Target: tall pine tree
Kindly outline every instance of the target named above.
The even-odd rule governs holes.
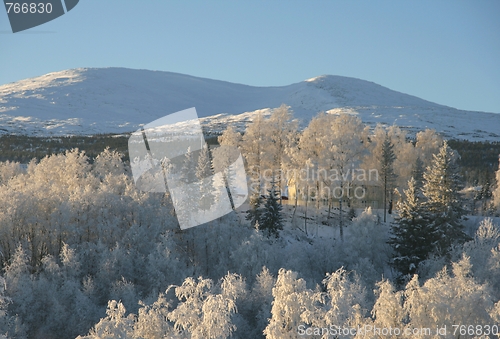
[[[424,170],[424,166],[423,162],[420,157],[417,157],[412,171],[412,175],[415,181],[415,185],[417,190],[419,191],[422,189],[423,185],[424,178],[423,177]]]
[[[408,189],[404,191],[404,199],[397,204],[398,214],[391,228],[391,237],[388,242],[392,247],[394,251],[394,255],[389,264],[402,274],[398,279],[401,283],[405,276],[414,274],[422,261],[426,259],[436,248],[440,234],[434,223],[430,222],[429,216],[425,211],[422,205],[422,196],[418,190],[416,180],[412,177],[408,183]]]
[[[393,168],[393,164],[396,158],[394,151],[394,145],[392,144],[390,136],[386,134],[384,141],[382,145],[382,151],[380,160],[381,176],[383,181],[384,189],[384,222],[386,222],[387,202],[387,197],[388,193],[391,189],[396,176]]]
[[[470,238],[464,232],[464,227],[460,220],[465,212],[458,192],[462,187],[462,183],[456,161],[456,156],[445,141],[437,154],[433,155],[433,160],[431,166],[427,167],[424,175],[423,195],[428,199],[424,204],[425,208],[431,216],[431,220],[440,233],[440,238],[438,243],[440,254],[446,254],[453,243],[460,242],[464,242]]]

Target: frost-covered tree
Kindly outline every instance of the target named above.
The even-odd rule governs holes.
[[[264,266],[259,274],[256,276],[256,280],[251,292],[252,301],[251,306],[252,316],[252,320],[255,320],[256,334],[254,337],[262,336],[264,330],[267,325],[269,320],[271,317],[271,311],[273,298],[272,291],[277,279],[272,276],[269,270]]]
[[[431,165],[426,170],[424,174],[424,179],[423,194],[426,199],[424,205],[429,214],[432,222],[440,234],[438,242],[438,248],[441,253],[446,253],[454,242],[464,242],[470,238],[464,233],[464,227],[461,221],[464,211],[461,204],[461,199],[458,193],[462,187],[462,183],[456,162],[457,155],[450,149],[446,141],[435,155]]]
[[[57,254],[62,246],[63,238],[74,235],[71,217],[75,215],[78,208],[82,208],[81,204],[76,205],[90,192],[95,193],[98,181],[92,172],[88,157],[82,152],[75,150],[64,153],[43,158],[39,163],[32,161],[28,166],[26,173],[19,175],[9,180],[8,185],[0,186],[0,196],[4,212],[0,217],[0,232],[6,236],[0,238],[1,245],[4,256],[1,260],[9,259],[17,247],[16,241],[26,241],[26,249],[30,250],[32,265],[40,264],[42,257],[47,254]]]
[[[264,331],[266,338],[301,338],[300,328],[314,328],[313,332],[314,338],[329,338],[330,332],[321,329],[334,329],[350,327],[355,327],[360,324],[367,307],[365,290],[360,284],[356,276],[351,279],[352,274],[341,268],[332,273],[328,273],[323,281],[323,293],[318,288],[314,291],[306,288],[305,280],[299,278],[296,272],[280,269],[273,293],[274,300],[271,311],[271,317],[268,325]]]
[[[366,146],[368,153],[363,158],[362,167],[366,170],[377,169],[381,177],[383,171],[381,159],[383,158],[384,144],[388,138],[391,144],[394,155],[394,159],[392,164],[392,168],[395,175],[391,186],[404,188],[412,174],[414,159],[419,155],[413,144],[408,138],[405,131],[395,125],[387,127],[378,124],[369,137]],[[371,185],[380,184],[380,182],[372,182]]]
[[[268,238],[272,236],[277,238],[279,235],[279,231],[283,229],[283,224],[282,207],[279,203],[279,198],[276,191],[276,187],[273,181],[271,188],[268,192],[265,203],[262,209],[261,216],[259,222],[259,229],[263,231],[267,236]]]
[[[393,166],[396,177],[394,183],[395,187],[405,187],[412,174],[413,167],[413,163],[416,157],[418,157],[418,152],[415,147],[413,142],[407,137],[406,131],[395,125],[393,125],[387,128],[387,134],[390,138],[391,142],[394,146],[395,159]]]
[[[489,218],[482,220],[472,240],[464,244],[460,251],[457,251],[456,256],[465,255],[469,257],[475,279],[480,283],[487,283],[493,288],[495,297],[500,300],[500,241],[500,227]]]
[[[298,125],[297,121],[293,119],[293,113],[288,105],[282,104],[280,107],[273,109],[271,115],[264,128],[266,142],[266,155],[271,162],[270,165],[273,174],[273,178],[276,182],[278,190],[280,205],[282,201],[283,183],[290,179],[288,178],[282,177],[289,162],[288,156],[289,152],[289,148],[293,145],[297,131]]]
[[[280,269],[275,286],[272,291],[273,299],[271,313],[271,317],[267,326],[264,331],[266,338],[271,339],[293,339],[298,337],[297,332],[298,328],[304,321],[301,315],[308,310],[314,310],[313,304],[320,299],[320,294],[314,292],[306,288],[306,281],[298,277],[298,273],[284,269]]]
[[[199,203],[200,187],[196,173],[198,163],[194,154],[189,146],[186,153],[184,156],[180,165],[179,181],[183,183],[181,199],[175,203],[179,206],[198,206]],[[196,254],[195,247],[195,235],[192,229],[183,230],[182,236],[186,242],[186,251],[191,261],[194,262]],[[191,216],[188,209],[181,208],[175,210],[178,220],[181,220],[185,223],[189,223]]]
[[[263,207],[263,200],[264,200],[260,194],[252,194],[250,197],[250,203],[249,201],[250,207],[248,211],[247,210],[246,220],[249,220],[250,224],[252,227],[256,227],[256,225],[260,225],[261,219],[262,221]]]
[[[367,304],[366,292],[359,281],[359,277],[352,272],[347,271],[342,267],[332,273],[327,273],[325,278],[322,282],[326,290],[323,309],[318,314],[312,315],[317,317],[312,323],[317,326],[326,327],[333,325],[348,327],[353,324],[356,318],[360,317],[366,310]]]
[[[125,172],[124,164],[122,160],[123,155],[115,151],[111,151],[108,146],[106,149],[97,156],[93,164],[93,171],[96,175],[96,176],[102,180],[106,175],[119,176]]]
[[[449,329],[458,324],[465,324],[484,325],[491,324],[494,311],[494,304],[495,300],[492,296],[490,287],[486,284],[479,284],[472,275],[471,265],[468,257],[464,256],[460,261],[453,263],[451,273],[445,266],[435,277],[428,280],[421,286],[416,274],[405,288],[405,300],[404,307],[408,317],[407,327],[412,328],[428,328],[433,329],[446,327]],[[465,337],[467,333],[456,332],[455,337]]]
[[[8,310],[8,306],[12,303],[12,299],[5,295],[6,283],[5,279],[0,275],[0,339],[16,338],[22,339],[26,338],[25,328],[18,316],[10,316]]]
[[[239,152],[237,148],[233,146],[221,145],[221,146],[213,150],[213,163],[214,171],[221,174],[220,179],[215,181],[214,184],[216,190],[225,190],[229,198],[230,203],[233,210],[235,209],[234,199],[232,195],[232,189],[236,189],[238,183],[236,182],[237,176],[234,169],[231,165],[236,161],[239,155]]]
[[[200,188],[196,186],[197,178],[196,171],[198,164],[195,154],[189,147],[180,165],[179,177],[179,181],[184,184],[182,192],[179,201],[176,202],[178,206],[198,206],[199,202]],[[189,220],[191,216],[188,211],[190,210],[181,208],[176,211],[177,216],[180,221],[184,220],[184,223],[189,224]]]
[[[8,181],[6,185],[0,185],[0,197],[2,208],[0,219],[0,259],[4,268],[8,294],[12,301],[9,307],[26,325],[29,337],[73,337],[86,332],[101,314],[100,306],[105,305],[111,294],[118,295],[128,306],[137,302],[137,290],[146,291],[149,287],[154,288],[146,277],[146,258],[152,250],[160,232],[166,232],[173,227],[173,219],[170,215],[171,205],[161,196],[139,192],[126,174],[112,171],[120,168],[120,159],[116,159],[118,167],[112,166],[105,170],[98,170],[99,165],[94,162],[95,168],[81,152],[73,151],[45,158],[38,163],[32,162],[25,173],[20,173]],[[163,262],[172,268],[175,261],[163,256]],[[107,165],[105,152],[100,158],[101,165]]]
[[[196,280],[189,277],[185,279],[181,286],[170,286],[165,294],[161,293],[156,301],[149,305],[142,302],[137,317],[133,312],[127,315],[127,311],[123,303],[113,300],[108,302],[107,316],[101,319],[93,328],[87,336],[77,338],[82,339],[113,338],[142,339],[164,338],[181,339],[187,338],[196,339],[220,339],[230,337],[237,327],[233,324],[233,317],[237,310],[236,303],[246,295],[246,283],[241,276],[234,274],[226,274],[215,287],[212,280],[200,278]],[[174,289],[177,300],[176,307],[172,310],[172,304],[165,298],[170,289]]]
[[[232,208],[234,211],[235,206],[231,190],[231,188],[235,187],[235,179],[236,175],[230,166],[231,166],[238,157],[242,138],[241,133],[236,130],[232,125],[230,125],[218,139],[220,146],[212,151],[214,171],[222,173],[222,182],[216,182],[214,183],[219,190],[226,190]]]
[[[367,142],[365,146],[368,152],[363,158],[362,166],[367,170],[373,168],[379,169],[380,165],[380,160],[382,156],[382,148],[384,141],[388,135],[386,128],[382,124],[377,124],[373,130],[371,134],[369,134]]]
[[[172,325],[168,320],[168,313],[171,307],[170,303],[167,300],[164,293],[160,293],[157,300],[149,306],[143,302],[140,302],[141,307],[138,312],[134,327],[134,338],[152,339],[161,338],[166,338],[178,339],[182,338],[176,334]]]
[[[382,150],[380,158],[380,176],[382,180],[383,187],[384,193],[384,222],[386,222],[387,202],[388,191],[391,191],[393,187],[392,187],[396,177],[393,166],[394,162],[396,158],[394,151],[394,146],[391,141],[390,137],[387,134],[382,145]]]
[[[260,111],[246,127],[244,135],[242,136],[241,149],[246,163],[247,173],[249,173],[250,187],[249,186],[250,195],[261,195],[263,161],[263,154],[266,150],[264,143],[265,143],[265,136],[263,132],[264,126],[267,120],[266,121]]]
[[[197,166],[195,174],[197,179],[200,183],[200,191],[198,194],[198,204],[201,210],[209,210],[213,203],[214,199],[213,193],[214,189],[213,183],[210,177],[214,174],[213,169],[212,162],[209,149],[207,145],[204,146],[200,152],[197,163]]]
[[[331,123],[329,132],[327,136],[329,141],[325,156],[329,164],[329,168],[336,170],[337,177],[333,181],[339,187],[342,194],[339,200],[339,220],[340,238],[343,239],[343,201],[347,198],[346,188],[346,184],[352,181],[352,176],[347,173],[358,164],[359,164],[364,150],[363,141],[366,140],[367,130],[359,118],[348,114],[342,114],[334,117]]]
[[[345,259],[353,265],[357,263],[363,259],[368,261],[379,272],[383,272],[390,255],[390,247],[387,243],[389,235],[389,228],[387,224],[378,223],[378,216],[372,212],[371,207],[367,207],[358,217],[353,219],[345,238],[345,243],[342,247]]]
[[[221,146],[225,146],[240,147],[241,141],[242,141],[242,137],[241,133],[237,131],[235,127],[233,125],[229,125],[223,133],[218,137],[218,141]]]
[[[416,187],[416,182],[412,177],[408,183],[408,189],[404,191],[404,197],[402,201],[397,204],[398,215],[395,220],[391,228],[391,237],[388,242],[392,246],[394,253],[390,263],[401,275],[398,280],[402,282],[405,276],[414,274],[418,268],[419,264],[428,258],[430,254],[435,251],[440,235],[436,225],[432,223],[422,205],[422,199]]]
[[[23,172],[19,163],[7,161],[8,162],[4,162],[0,163],[0,185],[6,185],[10,179],[15,178],[15,177]]]
[[[220,293],[215,289],[211,280],[199,278],[198,281],[188,277],[181,286],[175,288],[176,295],[180,302],[176,309],[168,314],[168,319],[174,322],[174,328],[182,334],[194,339],[202,339],[207,338],[212,339],[227,338],[236,330],[236,326],[232,322],[232,315],[237,312],[236,303],[237,299],[242,297],[245,293],[245,284],[240,275],[228,274],[221,281],[219,289]]]
[[[297,207],[299,192],[302,192],[301,197],[305,202],[304,230],[307,235],[307,216],[309,201],[313,192],[316,199],[316,208],[318,211],[320,202],[321,186],[327,179],[323,173],[327,166],[325,154],[328,144],[325,142],[328,135],[328,131],[329,121],[333,118],[323,113],[320,113],[310,121],[308,125],[301,134],[298,143],[297,149],[292,152],[292,159],[295,169],[291,171],[293,178],[291,178],[295,191],[295,203],[294,218]],[[328,198],[329,206],[328,221],[330,218],[330,213],[333,201],[333,197],[331,193],[325,198]]]
[[[191,278],[186,279],[181,286],[175,288],[175,292],[177,297],[181,302],[176,309],[169,313],[168,318],[174,322],[175,329],[180,332],[184,331],[188,332],[185,334],[196,332],[198,326],[198,331],[202,331],[200,324],[201,322],[203,303],[212,293],[213,282],[209,279],[203,279],[201,278],[197,281]]]
[[[134,322],[134,315],[130,314],[126,317],[126,309],[122,303],[114,300],[108,301],[108,307],[106,311],[107,316],[101,320],[90,332],[88,336],[80,336],[76,339],[110,339],[114,338],[121,339],[127,339],[134,338],[133,330]]]
[[[424,165],[424,169],[432,163],[434,154],[438,153],[443,144],[443,140],[441,136],[433,129],[427,129],[416,134],[416,141],[415,148],[418,154]]]
[[[367,325],[380,328],[399,328],[403,327],[406,320],[407,320],[406,313],[403,307],[404,296],[403,291],[397,291],[393,285],[389,280],[384,280],[377,282],[375,292],[376,300],[371,312],[373,322],[369,321]],[[384,335],[385,338],[399,338],[402,336],[392,335],[394,336]]]

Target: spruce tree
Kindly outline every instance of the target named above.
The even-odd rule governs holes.
[[[382,152],[380,160],[381,170],[381,176],[383,181],[384,189],[384,222],[386,222],[387,198],[388,191],[390,191],[393,183],[396,177],[396,175],[393,168],[393,164],[396,158],[394,151],[394,147],[388,134],[387,133],[382,146]]]
[[[259,229],[266,233],[268,238],[273,235],[277,238],[279,235],[279,230],[283,230],[283,221],[281,212],[283,207],[279,203],[279,197],[276,191],[276,186],[273,180],[271,190],[268,190],[268,196],[266,197],[266,201],[263,208],[261,217],[259,221]]]
[[[408,189],[404,191],[404,199],[397,204],[398,214],[391,228],[391,236],[388,242],[392,247],[394,251],[394,255],[390,262],[391,266],[395,268],[402,275],[397,279],[401,282],[404,277],[415,273],[420,263],[428,257],[436,248],[439,237],[439,233],[435,224],[429,221],[429,216],[425,211],[422,205],[422,197],[416,186],[417,184],[413,176],[408,183]]]
[[[492,200],[493,196],[493,188],[492,183],[495,180],[491,177],[491,173],[485,169],[484,174],[484,175],[481,182],[481,189],[480,193],[481,203],[481,214],[485,216],[488,215],[488,209],[489,205]]]
[[[480,193],[481,200],[482,204],[481,205],[481,209],[482,215],[487,215],[487,209],[488,201],[492,198],[492,194],[490,181],[488,177],[486,181],[484,184],[483,183]]]
[[[418,156],[415,162],[414,167],[412,171],[412,175],[415,181],[415,185],[417,190],[419,191],[422,189],[423,185],[424,177],[423,179],[424,167],[423,161]]]
[[[437,154],[435,154],[431,166],[427,167],[424,176],[423,194],[427,200],[424,204],[425,208],[429,213],[434,226],[439,230],[440,235],[440,239],[438,243],[440,254],[446,254],[452,244],[457,242],[462,243],[470,239],[464,232],[464,227],[460,220],[465,212],[458,192],[462,187],[462,183],[457,165],[455,160],[456,156],[445,141]]]

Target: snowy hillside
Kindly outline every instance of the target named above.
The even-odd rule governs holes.
[[[291,106],[296,117],[305,124],[320,111],[332,113],[347,112],[358,115],[364,122],[372,125],[379,123],[402,126],[412,132],[427,128],[433,128],[447,136],[473,140],[500,140],[500,114],[463,111],[429,102],[412,96],[397,92],[371,82],[352,78],[336,76],[321,76],[298,83],[280,87],[255,87],[167,72],[114,68],[92,69],[74,69],[57,72],[0,86],[0,133],[40,135],[90,134],[101,133],[118,133],[134,131],[140,126],[165,115],[195,106],[199,116],[204,117],[203,124],[213,131],[221,130],[229,122],[240,124],[252,119],[256,111],[269,112],[269,108],[277,107],[283,103]]]

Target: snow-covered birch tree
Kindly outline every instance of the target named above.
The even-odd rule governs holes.
[[[296,137],[298,125],[297,121],[293,117],[293,113],[288,105],[282,104],[280,107],[273,109],[271,115],[263,129],[266,141],[265,156],[270,162],[270,169],[272,172],[272,177],[276,182],[278,190],[280,203],[282,202],[282,198],[283,186],[289,178],[284,177],[286,174],[287,163],[289,163],[288,155],[289,153],[289,148],[292,147]]]
[[[346,184],[353,181],[353,177],[352,172],[356,165],[359,165],[364,150],[363,143],[366,140],[368,129],[364,126],[359,118],[349,114],[342,114],[334,116],[329,127],[329,132],[328,137],[329,143],[325,155],[330,168],[336,171],[336,178],[342,195],[339,200],[339,220],[340,238],[343,239],[343,203],[348,194]]]

